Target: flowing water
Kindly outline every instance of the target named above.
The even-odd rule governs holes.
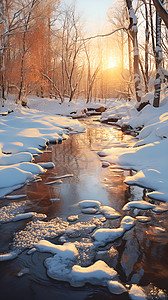
[[[112,143],[131,144],[133,138],[122,133],[119,129],[100,123],[93,118],[89,118],[82,121],[86,127],[86,132],[78,134],[71,134],[68,139],[59,144],[53,145],[49,145],[47,149],[43,154],[36,157],[36,162],[54,162],[55,168],[48,170],[45,174],[41,176],[42,181],[32,182],[28,184],[21,189],[12,193],[15,194],[26,194],[27,198],[15,200],[19,204],[27,199],[29,201],[27,211],[33,211],[39,213],[47,214],[46,222],[55,217],[59,217],[66,221],[68,216],[79,214],[79,221],[88,221],[92,219],[93,215],[79,213],[75,204],[79,201],[86,199],[99,200],[103,205],[107,205],[113,207],[123,215],[122,206],[130,200],[135,200],[145,198],[145,192],[142,188],[136,187],[128,187],[123,182],[126,175],[130,175],[130,171],[126,171],[109,166],[110,167],[104,168],[96,152],[108,147]],[[112,244],[106,246],[107,251],[113,245],[116,250],[115,262],[111,262],[110,257],[102,254],[100,258],[97,254],[97,259],[104,259],[109,265],[114,266],[118,273],[121,281],[126,284],[136,283],[143,286],[147,286],[148,291],[153,290],[153,295],[158,293],[159,289],[168,290],[168,236],[167,232],[160,232],[157,227],[167,228],[168,213],[156,214],[147,211],[142,214],[151,217],[150,222],[145,224],[137,222],[135,227],[126,233],[123,238],[118,240]],[[31,255],[27,255],[27,249],[14,260],[0,263],[0,300],[10,299],[15,300],[26,299],[33,299],[37,300],[50,299],[64,300],[69,299],[130,299],[125,293],[123,296],[111,295],[106,288],[87,284],[82,288],[72,288],[68,283],[51,280],[46,274],[46,270],[43,263],[45,258],[52,255],[41,253],[35,253]],[[16,222],[11,222],[0,225],[0,253],[7,252],[13,247],[13,239],[15,232],[21,232],[30,221],[30,219]],[[74,175],[61,179],[62,183],[55,185],[44,184],[52,180],[55,176],[59,176],[72,173]],[[120,219],[106,221],[109,227],[118,227],[120,223]],[[6,200],[2,199],[0,202],[0,207],[10,203],[14,200]],[[136,210],[132,210],[130,215],[134,217],[140,212]],[[161,299],[153,296],[151,299]],[[50,201],[53,199],[58,199],[58,201]]]

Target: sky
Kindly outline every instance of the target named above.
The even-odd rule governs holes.
[[[86,24],[89,31],[94,31],[98,30],[102,28],[106,18],[106,12],[108,11],[108,7],[115,1],[113,0],[76,0],[77,6],[78,11],[82,13],[83,17],[87,24]],[[66,4],[74,3],[74,0],[64,0]]]

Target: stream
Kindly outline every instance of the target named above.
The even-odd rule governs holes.
[[[117,128],[98,122],[96,116],[81,120],[86,128],[86,132],[77,134],[70,134],[69,138],[55,145],[49,145],[44,153],[34,158],[36,162],[53,162],[55,167],[46,171],[39,181],[29,183],[11,194],[16,195],[25,194],[26,197],[16,200],[0,199],[0,209],[5,205],[10,205],[12,201],[19,203],[28,202],[24,212],[29,211],[47,215],[46,222],[57,217],[67,222],[67,216],[78,215],[79,219],[73,222],[90,222],[95,215],[81,213],[75,204],[85,199],[96,200],[115,209],[124,216],[122,208],[128,201],[146,199],[145,190],[139,187],[128,187],[124,183],[125,176],[130,175],[131,170],[122,170],[109,165],[108,167],[102,164],[97,152],[109,146],[109,142],[120,142],[131,145],[134,138],[123,133]],[[102,250],[116,249],[112,255],[103,251],[98,252],[94,260],[102,259],[116,270],[122,283],[127,284],[136,283],[145,287],[148,294],[153,295],[153,299],[166,299],[157,297],[160,291],[168,292],[168,232],[161,233],[152,229],[159,227],[168,228],[168,211],[158,215],[148,210],[143,212],[143,216],[150,216],[150,221],[146,223],[137,222],[134,228],[125,233],[123,237],[110,244],[106,245]],[[34,252],[31,256],[27,254],[27,248],[15,259],[7,262],[0,262],[0,300],[16,299],[32,300],[55,299],[59,300],[114,299],[129,299],[128,295],[113,295],[104,287],[88,284],[81,288],[70,287],[69,283],[52,280],[47,275],[43,260],[51,254]],[[23,231],[29,223],[30,219],[0,224],[0,253],[9,252],[14,246],[15,233]],[[121,219],[106,220],[106,227],[114,228],[119,227]],[[47,185],[54,177],[71,174],[61,179],[60,184]],[[139,214],[139,210],[131,210],[129,214],[133,217]],[[54,241],[61,243],[58,236]],[[96,215],[97,219],[103,215]]]

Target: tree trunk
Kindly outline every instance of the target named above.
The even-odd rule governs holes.
[[[153,106],[155,107],[159,107],[160,100],[161,82],[161,78],[162,60],[162,56],[161,39],[161,18],[157,10],[156,13],[156,52],[156,65],[157,71],[155,81],[155,88],[154,97]]]
[[[142,92],[140,75],[139,68],[139,56],[138,41],[137,34],[138,30],[137,23],[137,19],[135,15],[134,10],[132,6],[132,0],[126,0],[127,6],[128,9],[130,22],[129,31],[132,38],[133,48],[134,54],[134,58],[133,62],[134,66],[134,81],[136,96],[137,102],[141,102]]]

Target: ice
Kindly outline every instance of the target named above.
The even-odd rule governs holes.
[[[78,262],[81,266],[85,266],[85,267],[90,265],[93,261],[95,257],[96,252],[96,248],[93,242],[90,238],[83,238],[79,240],[81,241],[75,241],[74,244],[78,251]]]
[[[101,206],[100,209],[101,213],[107,218],[105,219],[113,219],[121,217],[121,214],[111,207],[107,206]]]
[[[50,181],[45,183],[45,185],[58,185],[63,183],[63,181],[61,180],[53,180],[55,181]]]
[[[147,298],[142,288],[139,286],[135,284],[133,284],[130,289],[129,291],[129,295],[131,300],[143,300],[147,299]]]
[[[53,202],[59,202],[61,200],[58,198],[50,198],[50,201]]]
[[[146,201],[142,200],[138,201],[133,201],[129,202],[123,206],[125,207],[121,208],[125,211],[127,211],[131,209],[132,208],[136,208],[144,210],[152,209],[156,208],[154,207],[156,206]]]
[[[0,262],[5,261],[7,261],[12,260],[16,258],[20,252],[18,251],[11,251],[11,252],[3,254],[0,254]]]
[[[14,235],[12,246],[15,249],[19,249],[23,251],[24,249],[29,248],[33,248],[40,240],[44,239],[48,239],[55,238],[55,237],[63,235],[66,231],[68,227],[69,223],[67,222],[62,221],[62,219],[58,218],[56,218],[46,222],[39,220],[33,220],[28,223],[25,228],[26,229],[16,232]]]
[[[27,195],[25,194],[16,195],[18,194],[14,195],[6,195],[4,198],[8,200],[13,200],[27,197]]]
[[[39,214],[35,212],[26,212],[28,213],[18,214],[11,220],[15,222],[18,221],[30,218],[41,220],[46,218],[47,216],[44,214],[40,214],[39,212]]]
[[[19,214],[14,217],[12,221],[15,221],[13,222],[18,221],[25,219],[33,217],[35,213],[33,212],[29,212],[27,213]]]
[[[29,268],[24,268],[20,270],[17,274],[18,277],[20,277],[24,275],[24,274],[28,274],[29,272]]]
[[[62,175],[53,177],[48,177],[51,179],[55,179],[55,180],[67,178],[73,177],[73,174],[64,174],[66,175]]]
[[[127,292],[127,290],[124,286],[124,285],[117,281],[114,281],[110,280],[109,282],[108,280],[107,286],[109,290],[112,294],[121,294],[125,292]]]
[[[13,248],[23,250],[26,248],[33,248],[40,240],[47,239],[52,239],[61,236],[61,240],[65,241],[71,238],[85,237],[93,231],[97,226],[97,228],[103,225],[101,219],[95,218],[87,222],[78,222],[74,224],[69,225],[69,222],[65,222],[60,218],[55,218],[47,222],[42,221],[38,220],[38,216],[44,217],[44,214],[38,214],[33,217],[33,220],[29,222],[26,226],[24,230],[19,231],[14,234],[13,243]]]
[[[20,213],[24,212],[25,208],[26,210],[27,204],[30,202],[26,201],[22,201],[21,203],[17,202],[13,202],[8,205],[4,206],[1,208],[0,209],[0,223],[2,223],[11,222],[15,216],[19,214]]]

